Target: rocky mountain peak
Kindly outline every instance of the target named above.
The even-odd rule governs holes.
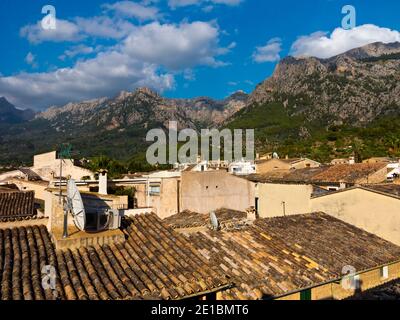
[[[319,119],[337,124],[350,123],[357,125],[364,125],[379,116],[395,113],[400,113],[400,42],[386,44],[382,43],[373,43],[341,54],[328,59],[320,59],[313,57],[288,57],[281,60],[278,64],[272,76],[257,86],[256,90],[250,95],[248,105],[272,102],[282,102],[291,114],[303,114],[311,121]]]

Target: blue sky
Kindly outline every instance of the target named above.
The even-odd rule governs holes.
[[[41,109],[54,105],[106,96],[113,96],[122,90],[131,91],[140,86],[148,86],[169,97],[183,97],[207,96],[222,98],[237,90],[252,91],[255,85],[271,75],[279,59],[289,54],[297,56],[312,55],[324,58],[367,43],[378,41],[389,42],[400,41],[400,21],[398,17],[400,2],[395,0],[375,1],[307,0],[268,1],[252,0],[142,0],[134,1],[88,0],[83,1],[69,0],[1,0],[0,5],[0,24],[2,37],[0,55],[0,96],[4,96],[19,107]],[[346,3],[356,7],[357,27],[352,30],[341,30],[342,8]],[[55,6],[57,21],[56,30],[41,29],[42,7],[48,4]]]

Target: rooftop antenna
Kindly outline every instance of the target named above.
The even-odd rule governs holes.
[[[220,225],[215,212],[213,211],[211,212],[210,213],[210,218],[211,226],[214,231],[218,231],[220,229]]]
[[[62,165],[64,161],[65,163],[64,159],[70,159],[71,157],[71,152],[72,146],[69,144],[65,144],[60,146],[59,156],[60,160],[60,166],[59,185],[59,204],[61,204],[62,200]]]
[[[67,199],[64,208],[64,229],[63,238],[68,238],[68,223],[67,221],[68,217],[68,213],[72,213],[74,223],[79,230],[84,231],[86,222],[86,215],[84,205],[79,191],[74,180],[70,178],[67,182]]]

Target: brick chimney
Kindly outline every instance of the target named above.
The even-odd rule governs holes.
[[[102,170],[99,170],[99,189],[98,193],[102,195],[107,195],[107,175],[108,171],[104,169],[100,169]]]
[[[258,214],[255,208],[255,207],[251,206],[253,207],[251,207],[247,209],[246,208],[247,219],[251,221],[255,221],[258,217]]]

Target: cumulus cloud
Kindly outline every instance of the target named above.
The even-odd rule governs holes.
[[[146,86],[161,91],[172,88],[174,84],[173,75],[166,73],[161,74],[156,66],[133,59],[126,53],[114,50],[100,53],[95,58],[76,63],[72,68],[62,68],[51,72],[35,73],[21,73],[17,75],[0,78],[0,94],[5,96],[18,106],[31,107],[38,109],[52,105],[62,105],[71,101],[76,101],[114,95],[121,90],[131,90],[137,87]]]
[[[24,26],[26,27],[21,28],[20,33],[21,36],[27,38],[29,42],[36,44],[46,41],[60,42],[69,41],[77,41],[82,39],[82,34],[81,34],[78,26],[74,23],[66,20],[58,19],[57,22],[56,29],[43,29],[40,20],[35,24]]]
[[[80,17],[76,17],[70,21],[66,20],[58,19],[56,29],[43,29],[39,20],[36,24],[32,24],[22,27],[20,31],[20,36],[26,38],[31,44],[39,44],[43,42],[77,42],[89,37],[94,37],[112,39],[121,39],[125,37],[134,29],[134,25],[128,21],[120,18],[104,16],[95,16],[86,18]]]
[[[121,39],[127,36],[136,27],[131,23],[122,19],[111,18],[107,16],[98,16],[94,17],[86,18],[79,17],[75,18],[74,21],[81,34],[86,36],[103,38],[114,39]]]
[[[16,75],[0,77],[0,96],[5,96],[18,106],[40,109],[52,105],[61,105],[71,101],[77,101],[105,96],[113,96],[123,89],[128,91],[142,86],[146,86],[161,92],[165,90],[173,89],[175,85],[174,76],[177,72],[182,72],[186,78],[190,76],[189,69],[200,65],[204,65],[216,67],[225,64],[217,59],[218,55],[227,53],[234,44],[222,49],[219,45],[219,28],[212,23],[200,22],[173,24],[162,24],[156,22],[141,26],[136,26],[126,39],[112,47],[97,53],[94,58],[78,61],[70,68],[60,68],[51,72],[21,73]],[[71,48],[66,54],[71,56],[81,53],[92,53],[91,47],[77,46]]]
[[[218,4],[232,6],[236,6],[245,0],[169,0],[168,3],[171,8],[186,7],[186,6],[197,5],[206,5],[206,9],[208,7],[207,11],[211,11],[213,7],[212,8],[212,4]]]
[[[74,58],[75,56],[82,55],[87,55],[100,51],[101,47],[102,46],[93,47],[82,44],[76,46],[74,46],[68,49],[64,52],[64,54],[59,57],[61,60],[65,60],[67,58]]]
[[[365,24],[349,30],[345,30],[341,28],[335,29],[330,35],[326,32],[316,32],[309,35],[299,37],[292,46],[291,51],[291,55],[298,56],[312,56],[320,58],[328,58],[345,52],[352,49],[376,42],[390,43],[400,41],[400,34],[398,31],[380,27],[372,24]]]
[[[152,6],[148,6],[138,3],[131,1],[121,1],[111,4],[105,4],[103,7],[109,10],[111,10],[122,16],[132,18],[136,18],[143,21],[146,20],[156,20],[159,16],[159,12],[158,8]]]
[[[258,63],[273,62],[280,60],[280,53],[282,50],[282,42],[280,38],[274,38],[270,40],[269,40],[266,45],[258,47],[256,49],[252,56],[254,61]]]
[[[162,24],[154,22],[137,29],[125,41],[126,50],[132,56],[143,61],[159,64],[171,70],[178,70],[191,68],[197,65],[204,65],[216,67],[224,65],[224,63],[215,59],[216,56],[227,53],[232,47],[222,48],[218,45],[219,37],[219,31],[218,27],[210,23],[203,22],[183,23],[178,25],[172,24]]]

